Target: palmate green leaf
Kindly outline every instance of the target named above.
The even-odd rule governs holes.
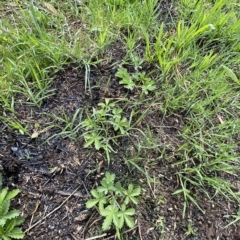
[[[134,222],[132,218],[130,216],[134,215],[135,213],[135,209],[132,208],[126,209],[126,205],[124,203],[121,208],[121,211],[118,212],[119,222],[119,228],[120,230],[123,226],[125,221],[127,225],[127,226],[131,228],[135,227],[134,226]]]
[[[9,237],[16,239],[23,239],[25,235],[22,231],[21,228],[17,227],[15,227],[12,231],[7,234]]]
[[[102,193],[94,189],[92,190],[91,191],[92,196],[96,199],[91,199],[87,201],[86,206],[87,208],[91,208],[95,206],[98,202],[101,205],[103,205],[107,203],[107,197]]]
[[[127,204],[128,204],[130,200],[135,204],[138,204],[138,201],[136,197],[134,196],[139,196],[141,192],[141,188],[140,187],[134,188],[133,184],[129,184],[128,189],[122,192],[126,195],[126,197],[124,203]]]
[[[115,174],[111,174],[108,172],[106,172],[104,180],[105,179],[106,179],[108,183],[113,183],[115,179],[116,175]]]
[[[119,211],[118,207],[115,205],[110,205],[108,206],[100,212],[101,215],[106,217],[103,223],[102,228],[104,230],[106,230],[111,226],[112,222],[113,222],[116,227],[119,225],[118,211]]]
[[[118,216],[120,220],[120,226],[122,226],[118,228],[122,228],[123,226],[124,220],[130,228],[132,228],[134,226],[134,222],[131,217],[128,217],[134,215],[135,213],[135,209],[132,208],[126,209],[126,205],[124,203],[121,207],[121,211],[118,212]],[[130,225],[128,225],[129,222]]]
[[[94,198],[98,198],[102,197],[102,194],[101,194],[97,191],[94,189],[90,191],[92,192],[91,193]]]
[[[19,189],[15,189],[9,192],[8,193],[5,198],[6,200],[10,200],[19,194],[20,190]]]
[[[123,191],[127,190],[123,188],[120,182],[117,182],[115,185],[115,193],[119,195],[123,195]]]

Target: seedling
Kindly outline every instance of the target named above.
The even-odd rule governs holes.
[[[17,196],[18,195],[20,191],[17,189],[10,191],[6,188],[2,188],[2,176],[0,173],[0,239],[6,240],[13,239],[23,239],[25,234],[22,232],[21,228],[17,227],[24,221],[24,218],[20,217],[19,218],[20,212],[21,211],[15,210],[17,209],[11,210],[9,210],[10,204],[10,200]]]
[[[124,85],[124,87],[130,90],[132,90],[137,86],[141,88],[143,93],[146,95],[150,92],[154,91],[156,88],[155,83],[151,78],[147,77],[145,72],[139,73],[141,72],[131,73],[133,74],[128,73],[127,69],[121,68],[120,67],[118,71],[115,76],[121,79],[119,82],[119,83]],[[136,70],[136,67],[135,68]]]
[[[224,217],[228,218],[231,217],[236,218],[234,220],[224,227],[226,228],[233,224],[234,224],[239,221],[240,221],[240,207],[236,215],[225,215]]]
[[[115,136],[108,136],[110,135],[109,131],[112,129],[116,134],[120,131],[121,135],[125,135],[130,128],[130,124],[127,120],[127,118],[122,116],[123,108],[115,108],[115,103],[110,101],[110,99],[105,99],[105,103],[100,103],[97,105],[101,108],[97,109],[93,107],[92,114],[85,119],[81,124],[87,131],[82,135],[86,141],[84,145],[85,149],[91,145],[94,145],[95,149],[98,150],[103,149],[106,153],[109,162],[110,160],[109,153],[114,151],[110,143],[110,140],[113,141]]]
[[[115,228],[117,237],[121,239],[120,231],[125,224],[130,228],[134,228],[134,221],[132,217],[135,213],[135,208],[127,208],[131,203],[137,205],[138,201],[137,197],[140,195],[141,191],[140,187],[134,188],[133,184],[129,184],[127,190],[122,186],[120,182],[114,183],[115,178],[115,174],[111,174],[108,172],[106,172],[105,176],[102,180],[100,186],[95,189],[91,190],[91,195],[92,193],[93,198],[87,201],[86,206],[88,208],[92,208],[96,206],[101,216],[105,217],[102,227],[104,231],[108,230],[112,225]]]

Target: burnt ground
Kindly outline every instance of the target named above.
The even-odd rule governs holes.
[[[140,97],[139,93],[126,90],[118,81],[115,76],[119,62],[125,57],[124,47],[119,43],[115,43],[105,52],[101,59],[107,59],[96,65],[89,66],[89,76],[91,88],[85,87],[85,74],[88,69],[81,63],[77,63],[66,65],[54,76],[52,84],[53,95],[44,100],[40,108],[31,105],[25,97],[19,94],[15,103],[16,118],[23,126],[27,126],[28,134],[22,135],[16,130],[10,129],[2,122],[0,126],[0,169],[3,174],[4,186],[11,188],[19,188],[21,192],[17,199],[13,201],[12,207],[20,210],[26,219],[22,227],[26,234],[25,239],[61,239],[65,240],[96,239],[115,239],[114,231],[103,233],[101,229],[102,219],[96,210],[86,210],[85,203],[90,197],[90,191],[97,186],[107,170],[116,174],[117,179],[125,186],[130,182],[141,186],[142,192],[139,204],[136,209],[135,221],[136,225],[134,229],[123,231],[123,239],[141,239],[146,240],[159,239],[163,240],[167,239],[220,240],[240,240],[240,223],[224,228],[232,219],[228,219],[223,216],[237,213],[238,204],[218,196],[211,200],[207,198],[196,188],[192,186],[191,190],[195,195],[201,208],[205,210],[205,215],[194,205],[189,203],[186,214],[186,218],[182,219],[183,199],[179,196],[171,194],[179,188],[179,180],[175,174],[178,170],[174,163],[179,160],[176,153],[177,147],[182,141],[178,134],[184,123],[184,114],[180,113],[165,115],[157,108],[149,106],[153,99],[160,97],[150,94],[141,105],[133,104],[136,115],[134,121],[148,108],[148,112],[136,126],[144,131],[147,126],[152,130],[153,137],[159,144],[159,148],[154,150],[144,149],[138,150],[138,143],[142,141],[139,132],[133,130],[130,137],[120,137],[117,142],[116,151],[113,155],[109,166],[104,152],[97,151],[93,148],[84,148],[83,129],[79,128],[72,134],[70,127],[56,116],[66,119],[71,119],[78,109],[82,109],[82,118],[107,97],[112,100],[127,99],[131,102]],[[132,159],[153,178],[152,182],[128,160]],[[131,109],[124,103],[119,102],[126,116],[129,117]],[[81,118],[80,113],[74,122],[72,130],[77,126]],[[152,66],[145,65],[142,70],[147,72],[151,71]],[[165,7],[160,10],[168,12],[167,1],[163,1]],[[132,71],[133,66],[123,66]],[[2,115],[9,116],[10,112],[3,112]],[[31,133],[36,133],[35,138],[31,138]],[[213,190],[209,188],[209,192],[213,194]]]

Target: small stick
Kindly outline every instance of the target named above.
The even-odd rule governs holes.
[[[37,210],[39,206],[40,202],[38,199],[34,210],[32,214],[32,216],[30,222],[29,227],[31,227],[34,215]]]
[[[91,240],[100,238],[106,236],[107,234],[106,233],[101,235],[88,238],[85,240]]]
[[[70,197],[74,195],[74,194],[80,187],[79,185],[72,193],[72,194],[67,197],[61,204],[52,211],[45,216],[34,224],[27,229],[24,233],[26,233],[41,222],[42,221],[52,214],[59,209],[67,202]]]

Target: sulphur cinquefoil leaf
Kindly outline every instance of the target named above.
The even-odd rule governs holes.
[[[0,206],[2,204],[8,192],[8,190],[9,189],[6,188],[2,189],[2,190],[0,194]]]
[[[11,232],[6,235],[8,236],[15,239],[23,239],[25,235],[22,231],[21,228],[17,227],[15,227]]]
[[[15,209],[8,212],[8,213],[4,215],[4,218],[7,219],[12,219],[20,215],[20,211],[19,211]]]
[[[87,201],[86,206],[87,208],[91,208],[95,206],[99,201],[99,199],[91,199]]]
[[[3,217],[0,217],[0,227],[3,227],[5,225],[6,221],[7,220]]]
[[[0,216],[4,216],[9,210],[10,205],[10,201],[8,200],[4,200],[2,204],[1,203],[0,212]]]
[[[104,231],[109,229],[111,225],[112,221],[112,215],[108,215],[105,219],[103,223],[102,228]]]
[[[6,231],[4,232],[11,232],[16,225],[16,220],[14,219],[10,219],[12,220],[8,220],[5,225],[6,225]]]
[[[133,228],[134,227],[134,223],[133,219],[129,216],[128,215],[124,215],[124,218],[126,223],[129,228]]]
[[[23,223],[25,219],[22,217],[19,217],[15,218],[15,223],[16,221],[15,226],[18,226]]]
[[[15,189],[7,193],[7,194],[5,198],[6,200],[10,200],[19,194],[20,190],[19,189]]]

